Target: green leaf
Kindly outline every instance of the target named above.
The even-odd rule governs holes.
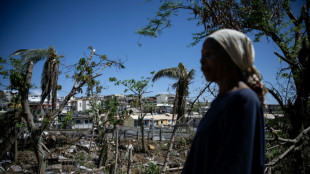
[[[107,55],[100,55],[99,57],[104,60],[107,60]]]
[[[110,82],[114,82],[118,80],[114,77],[110,77],[109,80]]]

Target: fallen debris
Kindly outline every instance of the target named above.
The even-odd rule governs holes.
[[[148,145],[150,150],[154,150],[156,148],[152,145]]]

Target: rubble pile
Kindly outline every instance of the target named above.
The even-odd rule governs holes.
[[[69,136],[64,133],[44,133],[44,143],[51,153],[46,157],[47,161],[47,168],[46,173],[110,173],[113,169],[115,162],[115,142],[112,140],[108,140],[108,157],[105,167],[97,168],[99,160],[99,156],[102,146],[97,144],[95,140],[91,141],[91,138],[85,136],[78,139],[74,139],[78,136]],[[119,143],[118,154],[119,154],[118,161],[118,171],[121,173],[126,173],[129,159],[129,150],[132,149],[131,164],[131,173],[143,173],[149,170],[159,170],[163,164],[168,144],[168,141],[147,141],[148,151],[147,153],[142,153],[140,149],[142,149],[141,141],[133,139],[121,139]],[[23,150],[18,152],[18,162],[14,162],[6,160],[0,161],[0,173],[8,173],[12,172],[25,173],[35,173],[37,164],[36,157],[32,150]],[[171,152],[170,159],[168,166],[172,168],[182,166],[186,157],[190,145],[189,142],[182,140],[176,140],[174,150]],[[175,172],[179,173],[180,171]]]

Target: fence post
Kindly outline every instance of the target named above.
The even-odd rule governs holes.
[[[139,138],[139,133],[138,135],[139,131],[137,131],[137,141]]]

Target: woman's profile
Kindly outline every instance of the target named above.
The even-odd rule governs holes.
[[[213,101],[210,108],[202,119],[199,125],[190,150],[187,157],[182,173],[191,174],[205,173],[210,174],[232,174],[230,173],[243,174],[264,173],[265,153],[264,121],[263,114],[264,96],[267,91],[261,81],[261,76],[254,64],[254,49],[251,40],[244,34],[238,31],[230,29],[221,29],[208,36],[203,44],[201,61],[201,69],[207,81],[217,83],[219,90],[219,94]]]

